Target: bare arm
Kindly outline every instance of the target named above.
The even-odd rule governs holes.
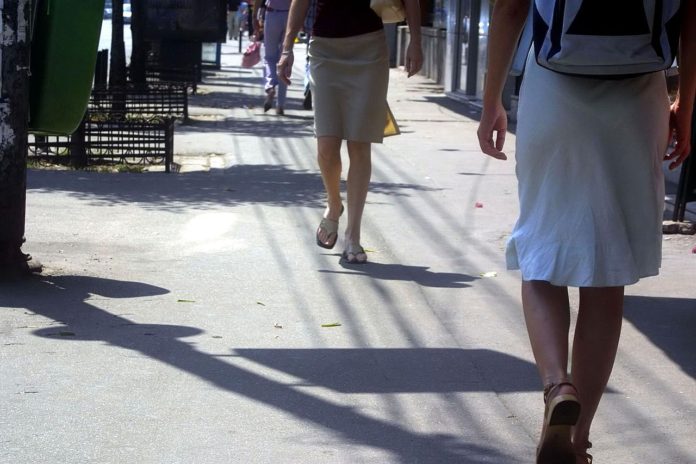
[[[417,73],[421,69],[423,61],[421,31],[421,18],[419,0],[403,0],[406,12],[406,19],[409,29],[410,35],[410,39],[406,54],[405,67],[409,77]]]
[[[278,64],[277,70],[279,80],[288,85],[291,83],[290,78],[294,61],[293,50],[295,38],[303,26],[309,6],[309,0],[292,0],[289,13],[288,20],[286,27],[286,33],[283,44],[281,57]]]
[[[670,136],[674,138],[676,143],[673,151],[665,158],[672,161],[669,165],[669,169],[675,169],[687,158],[694,147],[691,147],[692,114],[694,110],[694,103],[696,99],[696,0],[682,0],[682,21],[680,39],[679,62],[679,87],[677,97],[671,108],[670,123]]]
[[[502,94],[514,53],[530,7],[530,0],[497,0],[494,6],[489,33],[488,59],[486,80],[484,89],[483,108],[478,133],[479,142],[482,152],[497,159],[507,159],[503,149],[507,127],[507,115],[502,104]]]
[[[263,27],[263,24],[261,24],[261,19],[259,15],[261,10],[265,4],[264,0],[254,0],[253,7],[253,23],[255,27],[256,32],[260,31]]]

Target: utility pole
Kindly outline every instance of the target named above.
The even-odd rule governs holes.
[[[132,13],[131,26],[132,47],[130,63],[130,72],[129,77],[131,82],[144,85],[146,81],[146,65],[148,50],[148,44],[145,38],[147,0],[131,0],[131,7]]]
[[[29,51],[30,45],[29,28],[30,8],[31,0],[0,0],[0,29],[3,33],[0,37],[0,275],[7,276],[27,275],[32,272],[40,271],[40,265],[32,261],[30,256],[23,253],[21,247],[24,241],[26,196],[27,142],[29,95]]]
[[[109,80],[109,87],[123,87],[126,83],[126,64],[124,36],[123,0],[112,0],[112,26],[111,49],[111,54]]]

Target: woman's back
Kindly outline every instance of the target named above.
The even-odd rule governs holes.
[[[313,27],[313,35],[320,37],[334,38],[355,36],[377,31],[383,28],[381,19],[370,7],[370,0],[316,0],[316,15]]]

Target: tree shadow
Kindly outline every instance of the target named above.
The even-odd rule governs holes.
[[[231,91],[211,91],[198,94],[190,98],[189,103],[190,107],[195,108],[205,108],[226,109],[239,108],[262,107],[264,99],[263,93],[263,84],[257,80],[257,82],[247,81],[230,85],[238,89],[247,89],[247,92]],[[307,120],[313,121],[313,113],[302,108],[303,97],[293,97],[289,93],[286,99],[285,109],[301,111],[307,114]],[[249,93],[248,89],[254,90],[254,93]]]
[[[268,119],[261,120],[227,118],[215,121],[206,121],[198,119],[193,113],[185,125],[177,126],[177,135],[209,133],[222,133],[234,135],[246,135],[270,139],[296,139],[314,136],[313,117],[289,116],[291,115],[278,116],[273,113],[267,113]],[[257,107],[258,116],[264,115],[262,107]]]
[[[197,350],[195,345],[180,339],[203,333],[200,329],[180,326],[138,324],[120,315],[111,314],[93,304],[92,296],[111,298],[132,298],[167,294],[168,290],[142,283],[111,280],[82,276],[50,276],[23,281],[12,285],[0,284],[0,306],[27,309],[61,324],[34,331],[35,335],[63,341],[100,340],[111,346],[131,350],[192,375],[225,391],[248,398],[335,433],[341,440],[386,451],[403,463],[431,462],[446,463],[520,462],[514,457],[506,455],[494,447],[478,443],[468,443],[454,435],[419,433],[383,419],[371,417],[350,406],[341,406],[294,387],[301,385],[314,385],[329,388],[339,393],[439,393],[485,391],[487,387],[477,370],[476,363],[496,363],[497,368],[506,370],[505,392],[536,390],[535,376],[532,364],[510,356],[486,350],[442,349],[304,349],[232,349],[233,354],[283,371],[302,379],[297,385],[282,383]],[[525,372],[521,376],[509,372]]]
[[[241,84],[253,84],[254,87],[259,88],[263,84],[263,79],[261,75],[252,75],[252,74],[241,76],[234,76],[226,74],[219,73],[205,76],[205,85],[221,85],[237,87]],[[193,98],[197,100],[202,97],[205,97],[209,93],[197,94]]]
[[[696,378],[696,321],[696,299],[640,296],[625,296],[624,318],[629,321],[658,347],[689,376]]]
[[[292,386],[319,386],[343,393],[443,393],[488,391],[487,381],[481,377],[476,366],[485,365],[498,367],[508,373],[519,373],[497,388],[497,393],[512,393],[524,391],[537,391],[539,387],[534,366],[526,361],[501,353],[484,349],[434,348],[366,349],[235,349],[234,354],[291,375],[302,380]]]
[[[222,176],[204,172],[193,172],[180,175],[123,173],[100,173],[94,172],[30,170],[28,174],[28,191],[34,193],[63,191],[78,199],[109,205],[139,203],[144,208],[156,208],[160,210],[176,211],[192,207],[203,209],[219,206],[237,206],[251,204],[261,204],[280,207],[323,207],[325,200],[324,187],[319,173],[315,171],[289,169],[286,165],[244,164],[217,171]],[[371,186],[371,192],[387,195],[407,196],[414,192],[433,191],[430,187],[414,184],[374,182]]]
[[[439,288],[466,288],[470,287],[469,283],[479,279],[469,275],[457,273],[435,272],[430,271],[428,267],[422,266],[414,266],[398,264],[384,264],[371,261],[361,265],[350,264],[341,259],[340,264],[346,271],[338,271],[320,270],[319,273],[343,274],[368,277],[382,280],[401,281],[411,281],[423,286]]]

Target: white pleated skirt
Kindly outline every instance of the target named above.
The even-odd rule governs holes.
[[[619,80],[602,80],[563,75],[540,67],[530,55],[520,95],[518,114],[516,157],[520,207],[520,215],[507,245],[506,257],[508,269],[520,269],[523,280],[542,280],[557,285],[583,287],[628,286],[643,277],[658,275],[661,259],[661,228],[664,204],[663,158],[668,144],[669,102],[663,72]]]

